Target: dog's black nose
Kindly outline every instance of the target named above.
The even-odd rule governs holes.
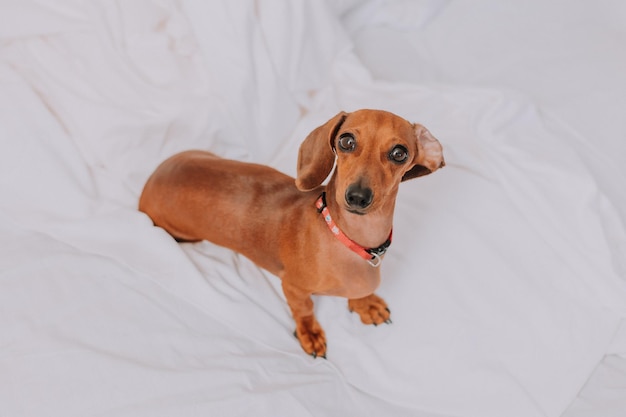
[[[350,185],[347,189],[345,195],[345,199],[347,203],[351,208],[358,209],[364,209],[368,207],[372,202],[373,194],[371,189],[360,185],[355,183]]]

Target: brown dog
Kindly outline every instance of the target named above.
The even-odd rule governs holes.
[[[325,335],[313,312],[312,293],[347,297],[349,309],[358,313],[363,323],[375,325],[390,321],[390,313],[384,300],[373,293],[380,281],[379,264],[390,242],[395,201],[400,182],[433,172],[444,165],[441,145],[423,126],[411,123],[389,112],[373,110],[361,110],[353,113],[340,113],[311,133],[300,146],[296,180],[267,166],[222,159],[205,151],[188,151],[173,156],[161,164],[149,179],[140,198],[139,209],[149,215],[155,223],[179,240],[190,241],[207,240],[241,253],[263,268],[280,277],[284,293],[296,323],[295,333],[305,352],[315,357],[327,355]],[[326,187],[321,185],[337,161],[336,167]]]

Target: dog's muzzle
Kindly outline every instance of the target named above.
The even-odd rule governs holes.
[[[370,206],[373,200],[373,193],[371,189],[367,187],[363,187],[362,185],[357,183],[353,183],[346,189],[345,196],[345,200],[349,208],[354,210],[358,212],[363,210]]]

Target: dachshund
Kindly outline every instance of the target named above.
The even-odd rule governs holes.
[[[411,123],[391,112],[364,109],[349,113],[341,112],[311,132],[300,145],[296,179],[267,166],[224,159],[206,151],[194,150],[179,153],[164,161],[148,179],[139,201],[139,209],[179,241],[209,241],[240,253],[281,279],[282,290],[297,326],[294,333],[307,355],[326,358],[327,347],[325,333],[314,315],[312,294],[347,297],[349,310],[358,313],[363,324],[391,323],[390,312],[385,301],[374,293],[380,282],[380,264],[391,242],[394,207],[400,182],[431,173],[445,165],[441,143],[423,126]],[[333,170],[326,186],[322,185]]]

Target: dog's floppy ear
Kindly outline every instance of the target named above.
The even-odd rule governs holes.
[[[402,180],[403,181],[429,174],[440,168],[445,166],[442,147],[438,140],[423,126],[416,123],[413,127],[416,138],[417,150],[417,154],[413,162],[414,165],[403,175]]]
[[[335,157],[333,146],[335,137],[342,123],[348,115],[346,112],[340,112],[326,123],[313,130],[306,138],[300,146],[298,160],[296,185],[299,190],[304,191],[309,191],[320,185],[329,174],[333,168]]]

